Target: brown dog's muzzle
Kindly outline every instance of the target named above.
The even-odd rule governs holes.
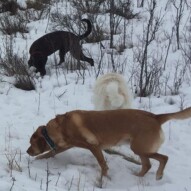
[[[31,156],[36,156],[37,155],[41,153],[38,151],[36,151],[30,146],[27,151],[27,153]]]

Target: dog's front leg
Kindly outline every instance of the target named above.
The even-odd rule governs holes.
[[[106,176],[107,174],[108,167],[103,155],[102,151],[101,150],[98,146],[92,146],[90,147],[89,148],[89,149],[95,157],[97,160],[101,168],[101,174],[102,176]]]

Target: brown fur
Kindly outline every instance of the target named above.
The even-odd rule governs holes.
[[[79,147],[89,149],[93,154],[97,160],[102,170],[102,176],[107,174],[108,167],[101,150],[118,144],[124,142],[129,142],[132,150],[135,154],[139,155],[142,163],[142,170],[136,175],[140,176],[144,176],[151,167],[150,158],[154,159],[159,161],[159,167],[156,174],[156,179],[162,178],[164,169],[168,159],[168,157],[158,153],[158,149],[159,149],[164,140],[163,132],[161,126],[165,122],[172,119],[185,119],[191,117],[191,107],[179,112],[156,115],[152,113],[140,110],[128,109],[101,111],[82,111],[80,110],[72,111],[62,115],[58,115],[53,119],[49,121],[46,127],[48,134],[57,146],[55,153],[51,151],[49,147],[45,142],[41,132],[41,125],[32,136],[30,140],[31,145],[27,151],[29,155],[34,156],[40,155],[37,158],[47,158],[73,147]],[[50,152],[43,153],[48,150]]]

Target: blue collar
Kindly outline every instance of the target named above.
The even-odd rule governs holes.
[[[47,131],[45,127],[43,127],[41,131],[44,138],[46,142],[49,146],[51,149],[52,150],[56,151],[54,150],[56,150],[56,146],[52,139],[50,138]]]

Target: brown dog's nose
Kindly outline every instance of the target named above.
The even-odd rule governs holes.
[[[29,154],[29,148],[26,152]]]
[[[33,154],[32,150],[32,149],[33,148],[29,147],[26,152],[31,156],[32,156],[32,152]]]

